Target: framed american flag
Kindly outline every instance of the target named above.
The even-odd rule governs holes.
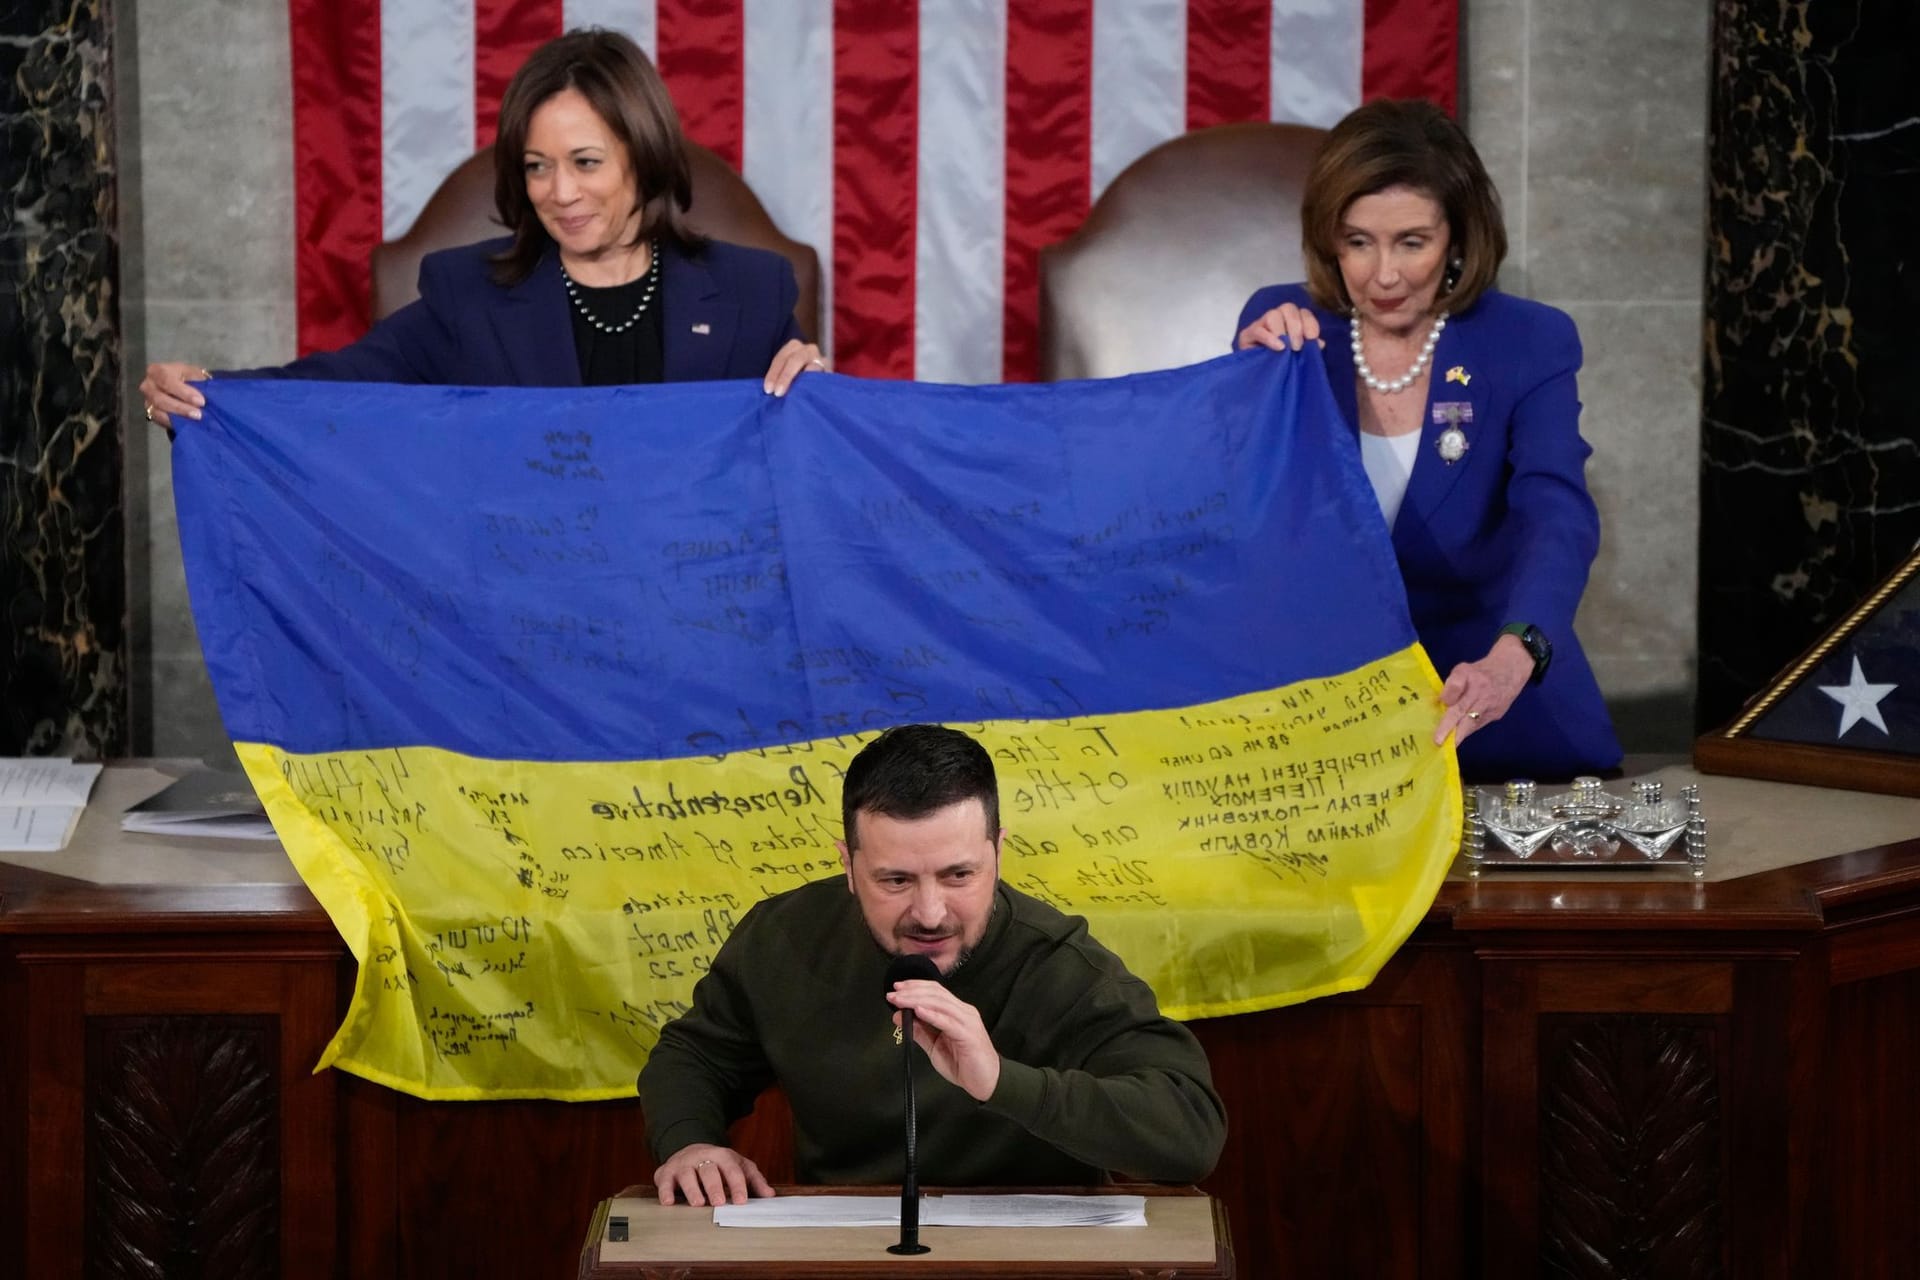
[[[1728,725],[1695,740],[1694,765],[1703,772],[1906,795],[1920,795],[1920,550],[1916,550],[1837,624],[1755,696]]]

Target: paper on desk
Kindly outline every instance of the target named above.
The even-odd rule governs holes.
[[[0,852],[56,852],[64,848],[73,834],[84,807],[66,805],[0,806]]]
[[[1137,1195],[953,1194],[922,1197],[919,1224],[924,1227],[1053,1227],[1146,1225],[1145,1198]],[[782,1196],[714,1207],[713,1220],[716,1226],[749,1227],[898,1227],[899,1202],[897,1197],[845,1195],[813,1196]]]
[[[0,806],[51,805],[84,806],[102,767],[99,763],[75,764],[71,759],[55,758],[0,758]]]
[[[204,838],[208,837],[268,842],[277,840],[278,836],[269,819],[263,816],[241,815],[200,815],[185,817],[127,814],[121,820],[121,830],[135,833]]]
[[[55,852],[64,848],[74,832],[101,767],[99,763],[75,764],[71,759],[47,758],[0,758],[0,852]]]
[[[122,813],[121,830],[139,833],[274,841],[276,834],[252,786],[245,776],[198,768]]]

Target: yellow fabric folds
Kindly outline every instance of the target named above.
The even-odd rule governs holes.
[[[299,870],[361,963],[351,1010],[320,1062],[431,1100],[530,1097],[582,1100],[630,1095],[646,1054],[740,916],[761,897],[839,872],[840,774],[863,739],[847,736],[746,753],[663,761],[539,763],[482,759],[428,747],[312,756],[241,743],[238,752]],[[1345,674],[1198,706],[1061,720],[963,723],[996,757],[1007,837],[1000,871],[1006,882],[1078,915],[1150,985],[1174,1017],[1197,1018],[1265,1009],[1364,986],[1425,914],[1459,842],[1460,794],[1453,748],[1432,746],[1439,680],[1416,646]]]

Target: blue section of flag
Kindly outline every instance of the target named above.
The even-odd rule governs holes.
[[[300,753],[425,744],[498,759],[633,759],[715,754],[919,720],[958,722],[1181,707],[1348,670],[1415,643],[1384,525],[1318,361],[1254,351],[1179,370],[1100,382],[968,388],[803,375],[783,400],[748,382],[573,390],[434,388],[274,382],[213,383],[203,421],[185,425],[174,447],[175,490],[196,621],[230,735]]]

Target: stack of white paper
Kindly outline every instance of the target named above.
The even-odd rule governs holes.
[[[278,838],[248,779],[243,775],[200,769],[189,773],[155,795],[129,808],[121,817],[121,828],[128,832],[185,836],[233,838],[268,841]]]
[[[1145,1198],[1138,1195],[952,1194],[922,1197],[919,1224],[924,1227],[1050,1227],[1146,1225]],[[716,1205],[712,1219],[718,1227],[898,1227],[899,1199],[883,1196],[809,1195],[756,1199],[742,1205]]]
[[[0,852],[56,852],[64,848],[72,836],[101,767],[99,763],[77,764],[70,759],[52,758],[0,758]]]

